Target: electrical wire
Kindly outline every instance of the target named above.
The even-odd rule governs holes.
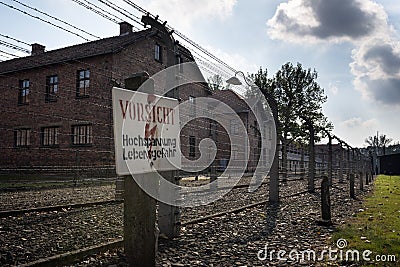
[[[91,33],[77,27],[65,21],[51,15],[36,8],[30,6],[19,1],[15,0],[10,0],[17,3],[27,8],[35,11],[46,16],[51,18],[77,30],[82,32],[88,35],[98,39],[100,39],[102,38]]]
[[[11,5],[9,5],[1,1],[0,0],[0,4],[20,12],[28,16],[46,23],[52,26],[60,29],[67,32],[72,34],[83,39],[87,41],[90,41],[90,39],[88,39],[79,34],[55,24],[51,22],[41,18],[37,16],[35,16],[27,12],[15,7]]]

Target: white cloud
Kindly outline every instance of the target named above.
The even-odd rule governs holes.
[[[142,0],[137,3],[155,15],[159,15],[161,20],[168,20],[168,24],[184,32],[191,28],[196,21],[202,21],[215,18],[223,20],[232,15],[233,9],[237,2],[237,0],[204,0],[200,1],[196,0],[172,0],[168,1],[162,0]]]
[[[339,90],[338,88],[335,84],[329,83],[328,89],[332,94],[333,95],[335,96],[338,95]]]
[[[353,118],[351,118],[342,122],[341,125],[347,128],[353,129],[351,128],[356,128],[364,130],[370,130],[377,126],[377,122],[375,119],[371,119],[363,121],[361,118],[357,117]]]
[[[250,73],[254,73],[258,71],[259,66],[255,65],[254,63],[250,62],[250,60],[243,56],[239,54],[231,54],[227,52],[220,49],[217,49],[209,45],[204,47],[205,49],[209,51],[228,65],[234,68],[239,71],[243,71],[245,74]],[[207,62],[208,65],[204,65],[202,62],[202,58],[199,58],[199,60],[196,60],[200,67],[204,67],[216,71],[227,79],[231,77],[234,73],[224,67],[220,64],[216,63],[210,64],[210,62]],[[195,53],[194,55],[196,58],[197,56]],[[208,76],[207,73],[203,75]],[[215,62],[212,59],[211,62]],[[210,76],[212,73],[210,71]]]
[[[290,0],[279,5],[274,16],[267,22],[269,35],[273,39],[295,42],[308,42],[312,43],[324,41],[332,42],[355,41],[359,41],[372,35],[377,35],[386,34],[388,29],[387,22],[387,14],[382,6],[371,0],[338,0],[334,1],[316,0]]]
[[[383,6],[372,0],[338,0],[334,1],[312,0],[290,0],[279,5],[273,18],[268,21],[269,33],[272,38],[286,41],[306,43],[327,42],[350,42],[357,47],[351,52],[353,61],[350,65],[351,72],[354,76],[353,86],[362,93],[363,98],[391,106],[400,106],[400,43],[394,28],[388,21],[388,16]],[[330,90],[333,95],[337,95],[337,88],[330,86]]]
[[[380,121],[374,118],[370,119],[365,119],[358,117],[354,117],[343,121],[334,121],[335,128],[335,132],[339,137],[344,136],[346,137],[345,141],[351,145],[354,146],[362,147],[364,143],[365,138],[373,133],[382,126]]]
[[[353,83],[356,89],[361,92],[364,98],[372,101],[376,101],[382,104],[393,106],[400,106],[400,42],[393,39],[387,38],[385,39],[373,39],[361,45],[358,49],[354,49],[352,55],[353,61],[350,65],[351,71],[355,78]]]

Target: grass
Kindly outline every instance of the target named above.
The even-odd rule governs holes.
[[[365,199],[364,206],[345,226],[340,228],[334,233],[333,238],[335,241],[342,238],[347,240],[348,246],[343,250],[352,249],[357,249],[361,255],[362,251],[369,250],[373,252],[369,258],[374,259],[376,255],[396,255],[396,262],[387,263],[379,262],[371,262],[363,261],[357,264],[357,266],[400,266],[400,176],[387,176],[381,175],[376,178],[373,193]]]

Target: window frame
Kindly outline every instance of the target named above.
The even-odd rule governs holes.
[[[189,95],[188,99],[190,107],[189,105],[189,114],[191,117],[195,117],[196,115],[196,97],[192,95]]]
[[[58,126],[49,126],[45,127],[41,127],[41,134],[40,143],[42,147],[58,147],[59,145],[59,131],[60,127]],[[44,141],[48,140],[47,141],[47,142]]]
[[[46,77],[46,90],[45,101],[46,103],[51,102],[57,102],[58,93],[59,89],[59,79],[57,74],[53,75],[50,75]],[[54,77],[57,80],[55,81],[54,82]]]
[[[230,134],[235,135],[239,135],[239,126],[236,120],[234,119],[232,120],[230,120]]]
[[[154,59],[158,62],[162,63],[162,46],[158,43],[157,42],[154,46]]]
[[[90,85],[91,73],[90,69],[81,69],[77,71],[77,75],[76,92],[76,98],[85,98],[89,97],[89,95],[88,90],[90,89]],[[81,88],[81,84],[83,81],[84,86],[82,87]],[[83,73],[83,78],[81,74],[81,73]],[[82,90],[83,88],[83,92],[82,94]]]
[[[181,73],[183,73],[183,66],[182,64],[184,63],[182,55],[176,55],[176,63],[178,66],[180,74]]]
[[[30,80],[28,79],[21,79],[23,80],[19,80],[18,99],[18,105],[28,105],[30,101],[29,99],[30,91]]]
[[[77,124],[71,126],[71,142],[72,146],[92,146],[93,144],[93,129],[92,124]],[[75,131],[77,128],[77,132]]]
[[[217,134],[217,122],[213,119],[209,119],[209,136],[213,137],[215,136],[216,138]]]
[[[240,160],[239,159],[239,150],[237,146],[235,145],[231,145],[231,149],[230,152],[231,160],[236,161]]]
[[[190,137],[189,135],[189,157],[193,158],[196,157],[196,137],[191,135]]]
[[[31,128],[17,128],[19,129],[14,129],[14,147],[17,148],[26,148],[31,146]],[[20,135],[23,133],[24,133],[24,135]],[[22,142],[23,141],[25,142]]]

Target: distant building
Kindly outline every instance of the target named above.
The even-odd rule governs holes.
[[[398,154],[394,154],[378,156],[379,165],[380,167],[380,174],[393,175],[400,175],[400,153],[396,153]]]
[[[120,25],[120,35],[46,52],[44,46],[33,43],[31,56],[0,62],[0,83],[2,87],[0,121],[0,169],[4,172],[12,172],[16,170],[38,171],[42,172],[62,170],[67,172],[75,168],[87,170],[96,169],[105,169],[114,171],[114,152],[111,89],[115,86],[124,88],[126,79],[137,73],[147,72],[150,76],[174,64],[195,61],[190,52],[178,43],[173,44],[174,50],[170,49],[157,29],[152,28],[133,33],[131,24],[122,21]],[[209,125],[204,122],[189,123],[181,133],[182,153],[192,160],[199,155],[198,142],[209,134]],[[207,97],[211,93],[206,85],[195,84],[181,87],[178,97],[184,100],[193,100],[197,97]],[[170,63],[172,55],[174,62]]]
[[[172,65],[187,62],[195,62],[192,53],[177,42],[167,44],[159,23],[148,29],[137,32],[132,32],[132,25],[122,21],[120,25],[120,35],[46,52],[45,47],[39,44],[33,44],[31,56],[0,62],[0,84],[2,88],[0,120],[0,172],[15,174],[22,172],[43,174],[60,172],[73,174],[75,170],[86,171],[91,175],[97,170],[115,174],[114,149],[111,90],[114,86],[125,88],[136,77],[143,73],[154,74]],[[218,92],[212,95],[206,83],[194,83],[179,87],[177,98],[187,100],[195,106],[197,97],[212,97],[230,104],[243,121],[250,136],[250,150],[248,171],[254,171],[260,154],[260,141],[257,122],[242,99],[232,91]],[[182,154],[191,161],[200,158],[199,144],[202,139],[209,137],[215,127],[207,118],[193,119],[182,129],[180,138]],[[217,139],[218,154],[217,152],[218,169],[223,170],[230,158],[231,149],[235,153],[235,148],[231,148],[223,130],[218,129]],[[241,135],[245,133],[235,133],[235,126],[231,125],[230,133]],[[197,114],[189,112],[186,116],[193,116]]]
[[[224,129],[220,124],[216,124],[211,127],[210,135],[211,137],[215,136],[216,143],[218,144],[217,161],[217,169],[221,171],[225,170],[230,160],[236,160],[246,158],[248,158],[246,172],[254,172],[260,159],[261,151],[261,139],[260,126],[255,115],[241,96],[231,90],[215,90],[211,97],[229,106],[237,116],[225,116],[230,121],[226,121],[229,129]],[[230,138],[235,136],[241,136],[243,137],[248,136],[249,141],[248,148],[241,150],[241,148],[233,146],[230,141]],[[239,127],[237,117],[239,117],[246,130],[246,134],[239,131]],[[249,155],[239,155],[239,151],[248,151]],[[261,127],[262,132],[268,129],[264,127]],[[267,132],[266,137],[270,136],[271,132]]]

